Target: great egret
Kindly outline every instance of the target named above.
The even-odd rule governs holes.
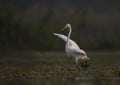
[[[75,41],[74,43],[74,41],[70,39],[70,34],[71,36],[72,29],[70,24],[66,24],[64,28],[62,30],[69,28],[69,31],[68,36],[62,35],[64,34],[53,33],[54,35],[62,39],[66,42],[65,49],[65,50],[67,54],[67,56],[72,56],[75,60],[76,64],[78,64],[79,59],[81,62],[81,66],[86,69],[89,65],[87,64],[87,60],[89,60],[89,58],[88,58],[86,53],[84,53],[86,52],[79,48],[79,47],[76,43]]]

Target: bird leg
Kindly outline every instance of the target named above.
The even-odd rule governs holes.
[[[76,64],[76,67],[79,72],[80,70],[80,64],[79,59]]]
[[[79,64],[76,64],[76,67],[78,71],[80,71]]]

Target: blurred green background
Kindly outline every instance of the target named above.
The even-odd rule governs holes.
[[[119,40],[120,34],[120,4],[119,6],[120,1],[118,0],[0,0],[0,48],[1,50],[12,49],[22,49],[26,50],[30,49],[43,51],[56,50],[63,50],[64,46],[63,48],[64,42],[61,40],[56,38],[52,33],[54,32],[61,33],[66,35],[67,31],[63,32],[60,32],[60,30],[65,24],[69,23],[72,25],[73,31],[71,38],[77,42],[80,47],[85,49],[86,50],[119,50],[120,48],[120,38]]]

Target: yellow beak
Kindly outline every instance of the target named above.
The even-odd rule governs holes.
[[[66,24],[65,27],[64,27],[60,30],[62,31],[68,28],[68,26]]]

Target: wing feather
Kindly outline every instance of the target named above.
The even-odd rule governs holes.
[[[67,42],[67,36],[66,36],[62,34],[54,33],[52,34],[60,38],[66,42]],[[69,38],[69,43],[67,43],[71,46],[74,41],[70,39]]]
[[[73,51],[71,52],[73,52],[75,56],[80,55],[85,56],[87,54],[82,50],[77,50],[73,49]]]

